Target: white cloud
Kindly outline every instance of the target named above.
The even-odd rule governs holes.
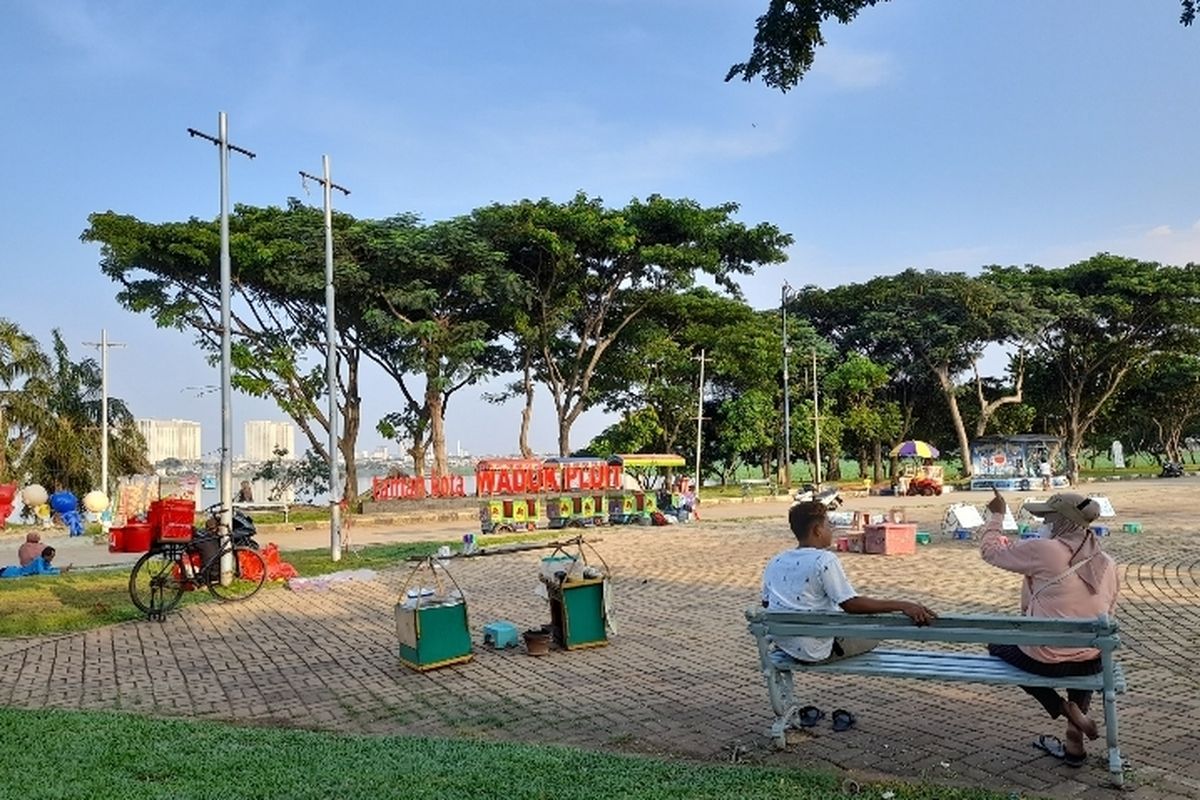
[[[1173,232],[1171,226],[1163,224],[1155,227],[1146,232],[1145,236],[1148,238],[1170,237]]]
[[[884,84],[892,78],[895,69],[891,55],[884,53],[858,52],[846,49],[826,46],[818,51],[810,74],[812,78],[829,83],[836,89],[857,90],[871,88]]]

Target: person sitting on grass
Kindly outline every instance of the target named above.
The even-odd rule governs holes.
[[[853,614],[899,612],[905,614],[918,626],[929,625],[938,616],[932,610],[916,602],[878,599],[859,595],[848,580],[838,556],[828,549],[832,544],[833,532],[824,503],[806,502],[793,505],[789,513],[789,525],[799,545],[778,555],[767,566],[763,575],[762,606],[770,610],[821,612],[838,610]],[[878,644],[877,640],[796,636],[774,638],[774,645],[798,661],[809,664],[834,661],[867,652]]]
[[[51,562],[57,552],[54,547],[46,546],[37,557],[24,566],[18,565],[8,566],[0,569],[0,578],[14,578],[39,575],[57,575],[64,574],[70,571],[72,564],[61,569],[51,566]]]
[[[36,532],[27,533],[25,542],[18,549],[18,558],[19,566],[24,567],[40,555],[45,547],[40,541],[40,533]]]

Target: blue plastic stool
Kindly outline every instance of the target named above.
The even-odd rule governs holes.
[[[496,621],[484,625],[484,643],[488,644],[497,649],[501,649],[518,646],[518,639],[517,628],[513,623],[505,621]]]
[[[969,540],[971,537],[971,531],[968,529],[960,528],[955,530],[954,535],[955,540]]]
[[[1109,528],[1105,526],[1092,526],[1091,530],[1095,535],[1099,537],[1106,536],[1109,534]]]

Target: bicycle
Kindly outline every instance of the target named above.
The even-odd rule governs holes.
[[[129,578],[129,594],[134,605],[152,619],[161,619],[179,603],[184,592],[203,587],[222,602],[234,602],[248,599],[259,591],[266,579],[267,569],[265,561],[256,548],[230,540],[229,544],[222,548],[220,538],[213,532],[197,530],[188,542],[157,541],[135,564]],[[222,581],[222,557],[231,555],[233,568],[228,583]]]

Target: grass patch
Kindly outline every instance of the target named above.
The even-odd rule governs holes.
[[[131,567],[97,570],[74,570],[66,575],[0,580],[0,637],[52,634],[83,630],[142,617],[129,598],[128,583]],[[383,569],[400,565],[411,557],[433,554],[441,545],[461,546],[461,542],[442,541],[398,544],[370,545],[343,554],[342,560],[336,563],[330,560],[328,549],[309,549],[283,552],[282,558],[293,565],[302,576],[315,576],[348,569]],[[515,543],[563,538],[564,531],[543,531],[478,539],[480,546],[487,547]],[[184,594],[183,603],[202,602],[213,600],[207,591],[200,590]]]
[[[404,737],[371,737],[266,728],[241,728],[219,723],[156,720],[116,713],[0,710],[0,749],[6,760],[5,793],[28,800],[81,797],[111,799],[257,800],[266,797],[358,800],[505,797],[514,800],[596,798],[674,798],[836,800],[878,795],[889,788],[898,800],[1000,800],[1005,794],[940,786],[875,784],[855,796],[842,793],[838,776],[795,770],[709,765],[589,752],[559,747]]]

